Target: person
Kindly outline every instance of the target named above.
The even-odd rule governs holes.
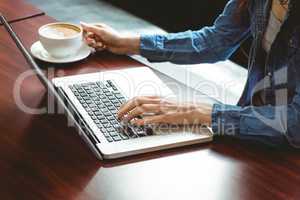
[[[165,34],[124,35],[104,24],[93,25],[82,23],[83,29],[87,32],[85,39],[87,44],[99,50],[106,50],[118,54],[139,54],[151,61],[168,61],[178,64],[211,63],[228,59],[238,48],[244,40],[251,37],[253,41],[249,55],[248,74],[247,82],[242,95],[237,105],[229,105],[218,103],[210,105],[199,102],[195,103],[181,103],[169,101],[157,96],[141,96],[130,100],[121,107],[118,114],[119,119],[126,119],[137,125],[166,123],[177,124],[205,124],[211,126],[214,135],[229,135],[244,140],[252,140],[274,146],[279,146],[288,144],[294,147],[299,147],[300,143],[300,100],[300,77],[298,64],[300,60],[300,44],[299,7],[300,2],[296,0],[229,0],[222,13],[217,18],[212,26],[203,28],[199,30]],[[147,113],[154,113],[141,118],[136,117]]]

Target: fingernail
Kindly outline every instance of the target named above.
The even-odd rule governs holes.
[[[88,38],[87,37],[87,41],[94,43],[96,43],[94,39]]]
[[[80,21],[80,24],[86,26],[88,26],[88,23],[87,23]]]

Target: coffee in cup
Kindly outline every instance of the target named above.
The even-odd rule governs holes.
[[[40,28],[38,32],[39,34],[39,38],[42,45],[49,54],[54,57],[61,58],[70,56],[75,54],[80,48],[83,42],[82,41],[82,28],[79,26],[74,24],[61,22],[57,22],[59,23],[53,23],[47,24],[41,27]]]

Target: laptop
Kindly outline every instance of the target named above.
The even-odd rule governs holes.
[[[149,152],[212,141],[212,134],[209,128],[201,126],[180,126],[164,124],[153,126],[150,125],[141,127],[137,127],[125,122],[120,121],[116,118],[116,114],[120,106],[129,99],[141,95],[157,95],[166,97],[177,97],[174,93],[150,68],[144,67],[134,67],[127,69],[101,72],[71,76],[58,77],[49,81],[45,75],[36,63],[12,29],[3,16],[0,16],[5,27],[26,59],[28,63],[36,73],[38,77],[50,93],[54,95],[59,105],[63,107],[67,116],[78,130],[78,133],[98,159],[112,159]]]
[[[134,127],[129,123],[125,123],[116,119],[116,114],[120,106],[129,99],[138,96],[156,95],[168,98],[177,98],[172,90],[148,67],[133,67],[128,69],[103,72],[70,76],[66,76],[52,79],[53,84],[61,96],[67,99],[69,104],[71,104],[72,112],[77,113],[77,117],[84,121],[91,131],[89,137],[96,149],[98,154],[107,159],[117,158],[137,154],[153,151],[211,141],[213,136],[208,128],[200,126],[180,126],[164,124],[155,126],[139,127]]]

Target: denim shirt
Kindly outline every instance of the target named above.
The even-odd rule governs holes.
[[[262,47],[262,40],[269,17],[271,5],[271,1],[267,0],[249,0],[248,10],[242,14],[237,12],[238,0],[230,0],[221,15],[220,14],[211,27],[205,27],[196,31],[189,31],[178,33],[172,33],[164,35],[141,35],[140,49],[141,55],[152,61],[169,61],[178,64],[213,63],[219,61],[228,59],[237,49],[243,41],[249,37],[253,37],[253,43],[250,52],[248,68],[248,77],[246,85],[238,105],[214,104],[212,112],[212,129],[215,135],[230,135],[242,139],[258,141],[271,145],[276,145],[289,144],[295,147],[300,147],[300,108],[300,68],[298,65],[300,62],[300,26],[291,23],[292,12],[290,8],[281,29],[271,47],[270,53],[264,57],[265,53]],[[263,91],[265,98],[265,104],[261,105],[254,105],[253,100],[257,91]],[[244,17],[243,21],[238,19]]]

